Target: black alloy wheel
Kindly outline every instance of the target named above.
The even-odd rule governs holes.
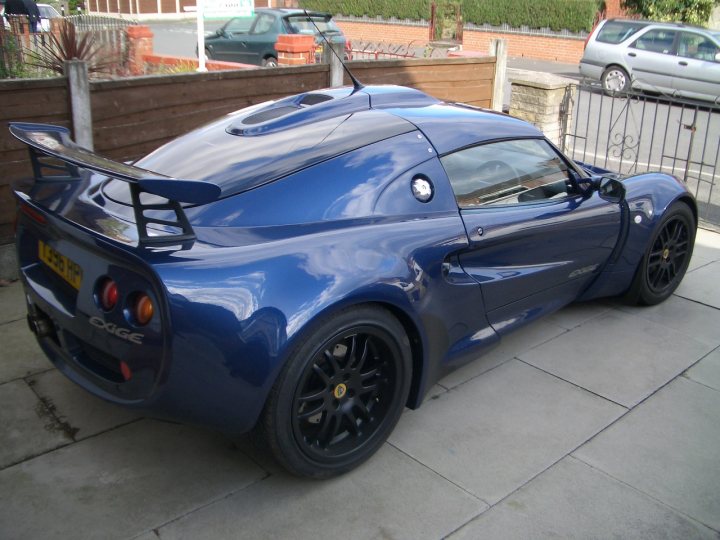
[[[684,269],[687,258],[688,260],[689,236],[688,223],[682,217],[676,216],[664,224],[650,250],[646,271],[646,277],[650,290],[656,294],[662,294],[675,283],[680,273]]]
[[[293,428],[294,434],[303,451],[312,459],[321,459],[342,457],[360,448],[371,439],[386,417],[392,403],[392,397],[397,391],[401,374],[393,359],[397,352],[380,329],[366,326],[353,328],[331,339],[307,366],[295,393],[293,407]]]
[[[294,474],[319,478],[331,477],[354,468],[372,455],[387,438],[400,417],[409,393],[411,362],[409,342],[400,323],[384,309],[361,306],[324,320],[293,356],[279,378],[268,401],[263,422],[264,435],[278,461]]]
[[[673,293],[683,278],[689,265],[693,250],[696,230],[695,219],[690,209],[686,204],[679,202],[670,207],[653,238],[631,290],[638,303],[653,305],[663,301]]]

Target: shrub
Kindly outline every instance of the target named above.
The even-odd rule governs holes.
[[[547,28],[557,31],[565,29],[572,32],[591,31],[597,12],[603,8],[604,0],[461,0],[464,22],[479,25],[487,23],[496,26],[507,24],[512,27]],[[301,2],[303,8],[351,16],[361,16],[418,20],[426,20],[430,18],[431,0],[305,0]]]

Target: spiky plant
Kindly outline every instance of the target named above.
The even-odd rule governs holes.
[[[58,33],[50,33],[48,39],[41,42],[36,50],[27,52],[27,64],[46,69],[59,74],[63,74],[65,60],[81,60],[87,63],[89,73],[111,72],[113,67],[117,64],[119,59],[109,53],[101,46],[93,42],[94,34],[90,32],[78,33],[74,25],[67,21],[61,21]]]

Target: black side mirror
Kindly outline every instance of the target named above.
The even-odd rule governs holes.
[[[601,198],[610,202],[619,203],[625,199],[626,191],[625,186],[617,179],[606,177],[600,177],[597,189]]]
[[[593,191],[597,191],[600,197],[610,202],[619,203],[624,200],[626,191],[624,185],[617,179],[607,176],[598,176],[595,175],[587,177],[575,177],[575,181],[581,191],[589,196]]]

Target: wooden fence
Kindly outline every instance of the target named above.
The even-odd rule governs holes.
[[[329,86],[329,66],[321,64],[288,68],[180,74],[90,82],[94,145],[97,152],[117,160],[135,160],[168,141],[222,115],[252,104]],[[71,118],[66,79],[0,81],[0,170],[0,245],[11,242],[14,207],[10,184],[32,175],[27,153],[23,145],[12,138],[5,127],[8,121],[42,122],[70,126]],[[478,58],[396,60],[348,63],[355,75],[366,84],[400,84],[417,88],[446,101],[459,101],[490,107],[495,69],[495,57]]]

